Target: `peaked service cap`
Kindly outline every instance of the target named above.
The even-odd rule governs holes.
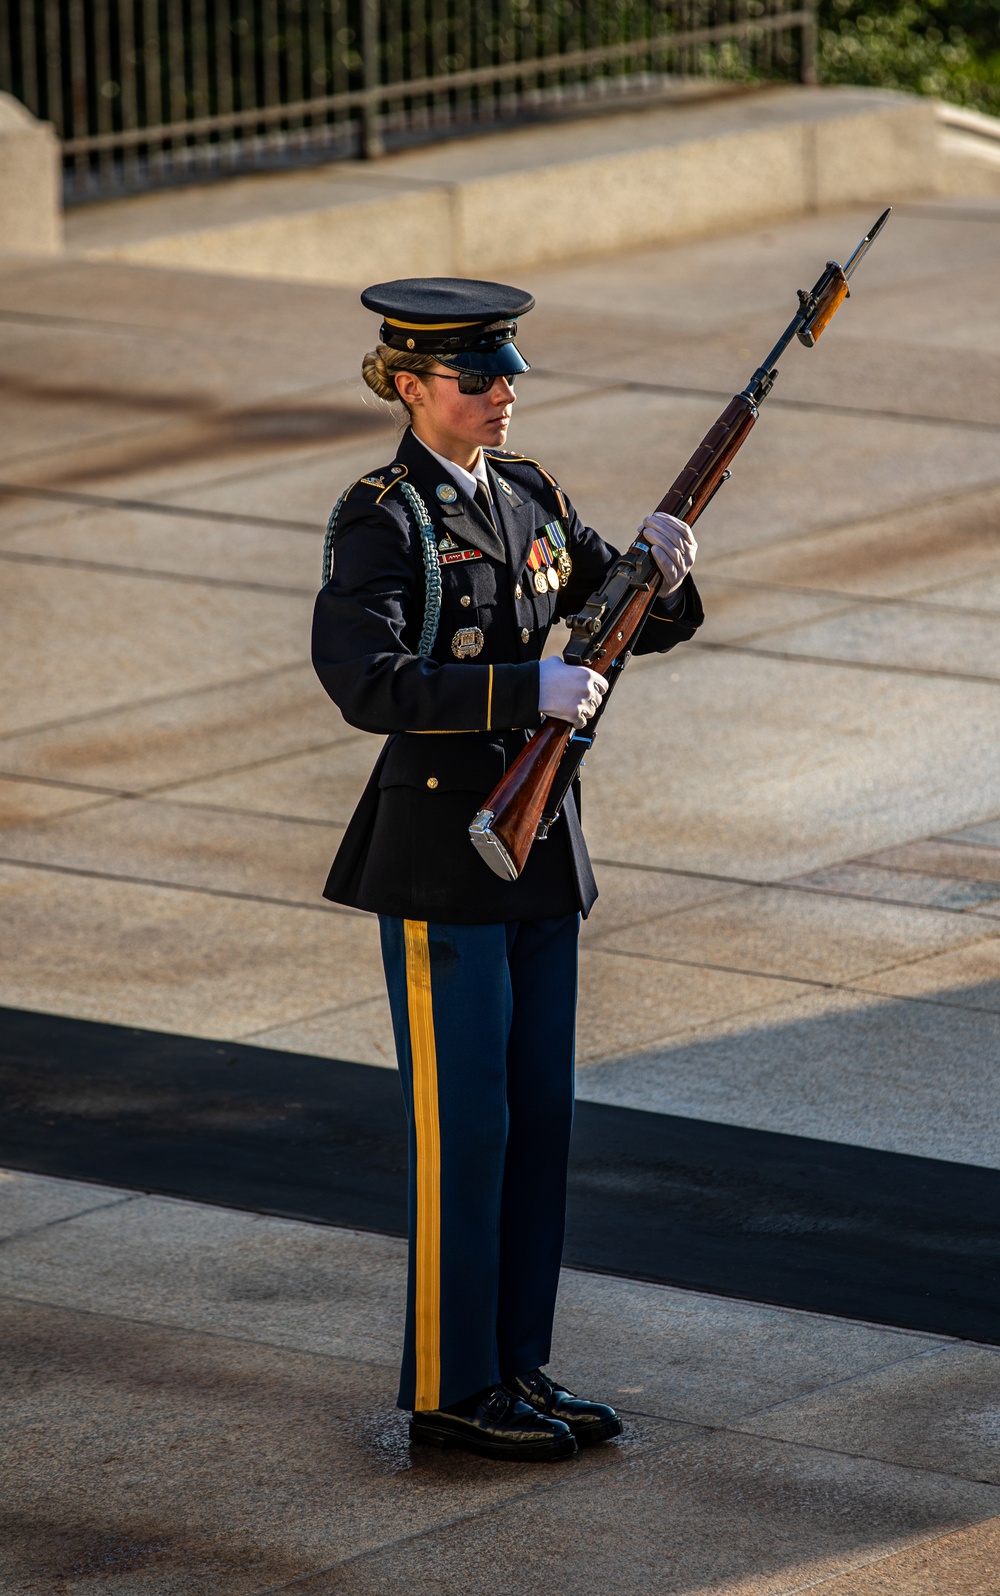
[[[364,306],[384,316],[379,339],[391,348],[430,355],[458,370],[511,376],[530,369],[516,347],[517,318],[534,308],[535,298],[524,291],[504,284],[461,278],[415,278],[373,285],[360,295]]]

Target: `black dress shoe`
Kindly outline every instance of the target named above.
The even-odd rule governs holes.
[[[561,1421],[567,1425],[581,1447],[595,1444],[620,1435],[624,1429],[621,1419],[610,1405],[584,1400],[567,1391],[540,1370],[536,1369],[506,1381],[507,1388],[517,1397],[540,1415]]]
[[[549,1461],[569,1457],[577,1452],[577,1443],[568,1424],[543,1415],[501,1385],[485,1391],[474,1404],[463,1404],[469,1411],[446,1409],[413,1412],[409,1431],[411,1441],[441,1447],[460,1447],[495,1459],[513,1461]]]

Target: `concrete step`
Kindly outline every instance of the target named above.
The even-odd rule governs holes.
[[[942,169],[941,191],[952,195],[973,197],[1000,195],[1000,119],[939,101],[936,110],[941,131],[939,139]]]
[[[785,87],[477,137],[394,155],[373,164],[335,163],[310,171],[239,177],[199,187],[80,207],[67,216],[68,249],[79,257],[356,287],[376,279],[429,274],[493,277],[548,262],[683,239],[847,205],[890,203],[939,192],[939,131],[934,101],[868,89]]]

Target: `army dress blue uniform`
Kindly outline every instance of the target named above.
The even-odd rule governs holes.
[[[563,1236],[567,1155],[572,1113],[577,930],[598,895],[580,826],[578,793],[570,795],[547,839],[536,844],[518,881],[502,881],[478,857],[467,836],[470,821],[538,722],[538,663],[552,623],[583,606],[617,555],[579,516],[539,464],[512,454],[486,451],[494,519],[461,489],[408,428],[390,465],[368,473],[347,492],[337,519],[332,577],[316,599],[313,656],[319,678],[350,724],[388,737],[328,877],[326,897],[379,915],[397,1046],[410,1121],[410,1275],[400,1407],[437,1409],[547,1359]],[[640,637],[639,652],[666,651],[693,634],[703,614],[690,576],[671,606],[661,602]],[[439,625],[429,656],[418,654],[427,588],[424,548],[403,484],[415,489],[434,522],[441,585]],[[566,585],[539,592],[527,560],[538,537],[555,522],[564,525],[572,573]]]

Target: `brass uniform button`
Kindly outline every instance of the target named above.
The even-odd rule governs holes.
[[[471,603],[471,597],[468,595],[462,595],[460,599],[460,604],[464,607],[469,607]]]
[[[526,627],[521,630],[520,636],[523,644],[527,644],[529,640],[530,636],[529,630]]]
[[[521,599],[523,595],[521,587],[519,583],[515,588],[515,595],[514,595],[517,600]]]
[[[429,789],[435,789],[439,786],[438,778],[434,776],[430,776],[427,780],[426,784]]]

